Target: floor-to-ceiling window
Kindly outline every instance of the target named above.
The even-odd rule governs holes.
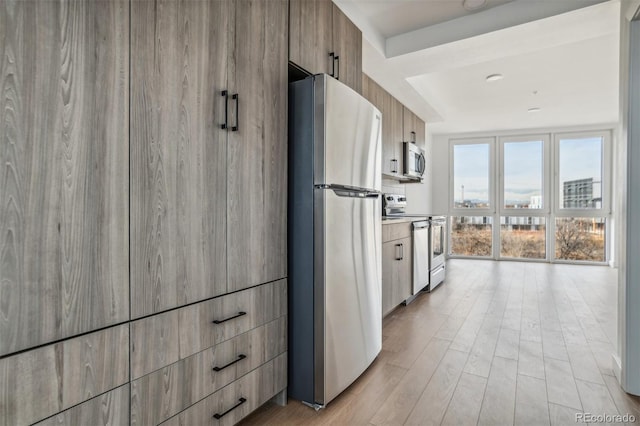
[[[609,214],[608,163],[609,131],[596,132],[545,134],[466,139],[451,139],[450,144],[451,172],[450,181],[450,248],[450,256],[547,261],[592,262],[607,262],[607,218]]]
[[[453,166],[451,194],[450,253],[457,256],[493,257],[493,236],[494,186],[494,138],[485,139],[465,140],[457,141],[451,145],[451,153]]]
[[[500,200],[499,212],[500,227],[497,231],[499,235],[499,249],[498,253],[500,258],[530,259],[545,260],[547,251],[546,234],[548,206],[546,198],[548,191],[545,187],[547,183],[548,145],[548,135],[533,135],[525,137],[504,137],[498,139],[500,154],[498,167],[499,175],[498,179]]]

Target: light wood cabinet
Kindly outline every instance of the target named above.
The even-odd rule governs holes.
[[[333,4],[331,0],[290,0],[289,20],[290,24],[289,33],[289,60],[308,72],[329,74],[333,73],[334,62],[330,54],[333,50]]]
[[[272,396],[285,388],[287,383],[287,357],[284,353],[236,381],[186,409],[162,424],[168,426],[186,426],[212,424],[223,426],[227,425],[231,426],[237,423],[251,412],[269,400]]]
[[[337,6],[330,0],[290,0],[290,7],[289,60],[311,74],[326,73],[335,77],[358,92],[362,93],[362,33]]]
[[[383,316],[387,315],[401,303],[410,297],[412,293],[412,274],[413,260],[411,226],[411,222],[405,222],[401,223],[393,223],[383,224],[382,229],[382,310]]]
[[[336,68],[335,72],[336,78],[355,90],[355,91],[362,94],[362,33],[344,13],[334,4],[333,7],[333,44],[336,57]]]
[[[228,88],[239,96],[236,105],[238,130],[229,132],[227,164],[225,170],[227,177],[227,250],[228,272],[227,288],[228,292],[283,278],[287,273],[287,156],[288,68],[287,64],[288,0],[233,0],[235,18],[229,60]]]
[[[128,425],[129,403],[129,383],[118,388],[82,403],[35,424],[38,426],[86,425],[98,426],[121,425]]]
[[[223,296],[138,320],[131,323],[131,378],[135,379],[201,351],[282,316],[286,315],[287,305],[286,279],[270,283]]]
[[[5,426],[30,424],[44,419],[117,387],[127,383],[129,379],[129,325],[120,325],[96,332],[76,337],[0,359],[0,425]]]
[[[221,93],[227,86],[227,60],[230,4],[228,0],[209,2],[178,2],[171,0],[131,2],[132,33],[131,132],[131,313],[134,318],[224,293],[227,289],[226,259],[227,130],[220,127],[225,121],[225,100]]]
[[[168,366],[135,380],[132,385],[131,425],[156,425],[236,380],[286,351],[287,337],[287,317],[283,316],[275,320]]]
[[[382,112],[383,117],[382,126],[382,171],[385,175],[401,177],[403,172],[403,113],[404,107],[401,103],[369,77],[363,73],[363,95]]]
[[[131,278],[131,315],[135,318],[280,278],[286,277],[287,99],[287,0],[223,0],[211,2],[183,2],[160,0],[155,2],[131,2],[132,40],[131,201]]]
[[[128,3],[112,0],[96,2],[21,1],[0,3],[0,34],[2,105],[0,112],[0,154],[3,170],[0,174],[0,298],[0,356],[118,323],[128,319],[128,187],[128,157],[129,17]]]
[[[425,123],[410,110],[404,106],[404,110],[403,114],[404,118],[403,129],[403,134],[404,140],[408,142],[412,142],[416,143],[419,147],[424,148],[425,146]]]

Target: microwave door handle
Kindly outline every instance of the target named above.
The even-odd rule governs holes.
[[[424,154],[422,153],[420,153],[420,160],[421,166],[419,172],[419,174],[422,176],[424,174],[426,167],[426,159]]]

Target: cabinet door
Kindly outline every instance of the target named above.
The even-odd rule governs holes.
[[[397,159],[397,165],[395,169],[398,175],[403,175],[404,159],[404,153],[402,143],[405,141],[403,133],[404,127],[404,106],[397,99],[390,95],[389,96],[390,110],[389,114],[391,118],[390,142],[393,146],[394,158]]]
[[[392,241],[383,244],[382,259],[382,308],[383,316],[388,314],[397,306],[405,300],[411,295],[411,237],[398,240]]]
[[[310,73],[331,73],[333,64],[329,54],[332,50],[333,40],[332,22],[333,4],[331,0],[290,0],[289,20],[290,24],[289,31],[289,60]]]
[[[219,125],[224,122],[224,99],[220,94],[227,84],[226,72],[229,1],[190,1],[158,0],[131,2],[132,30],[131,56],[132,60],[131,97],[131,313],[134,318],[182,305],[226,292],[226,154],[227,132]]]
[[[97,2],[26,1],[0,2],[0,84],[2,95],[0,114],[0,268],[0,356],[128,320],[128,160],[129,12],[127,3],[114,0]]]
[[[333,8],[333,39],[334,51],[339,57],[336,71],[338,79],[359,93],[362,93],[362,33],[339,8],[334,3]]]
[[[229,86],[239,97],[231,106],[233,123],[238,125],[237,131],[229,131],[228,163],[225,169],[228,177],[227,242],[228,270],[228,290],[232,291],[281,278],[286,277],[287,157],[287,111],[288,89],[287,40],[288,28],[288,0],[233,0],[234,23],[229,55]]]
[[[409,142],[417,141],[416,122],[416,118],[415,114],[407,108],[403,106],[403,140]]]
[[[416,144],[422,148],[425,148],[426,140],[426,131],[425,122],[418,117],[416,115],[415,119],[416,137]]]

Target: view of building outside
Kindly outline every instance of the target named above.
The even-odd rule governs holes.
[[[454,208],[489,208],[489,190],[490,186],[489,182],[490,164],[490,144],[475,144],[455,145],[453,154],[454,158],[453,166],[454,170],[453,181],[454,179]]]
[[[602,209],[603,138],[599,136],[569,139],[560,139],[558,143],[558,196],[557,215],[564,209],[578,209],[591,210]],[[551,197],[543,195],[544,170],[544,141],[507,142],[503,143],[502,164],[503,181],[500,188],[502,199],[500,210],[503,214],[516,209],[543,209]],[[465,208],[490,209],[490,176],[498,176],[495,170],[490,170],[490,144],[470,144],[466,145],[454,145],[453,207],[457,209]],[[555,250],[550,256],[557,260],[606,262],[606,217],[557,217],[552,213],[550,225],[554,236]],[[502,258],[547,259],[546,244],[547,216],[507,216],[496,214],[500,228],[499,253]],[[452,216],[451,221],[451,255],[492,257],[492,243],[493,215],[483,216]]]
[[[503,146],[503,208],[508,209],[541,209],[543,205],[542,191],[543,185],[544,158],[543,151],[543,141],[510,142],[505,142]],[[537,204],[532,205],[534,198]]]

